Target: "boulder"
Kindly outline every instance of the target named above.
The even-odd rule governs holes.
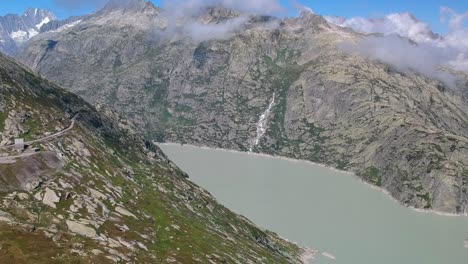
[[[70,231],[70,232],[75,233],[79,235],[91,238],[95,238],[97,234],[95,230],[92,228],[80,223],[68,220],[66,222],[67,226]]]
[[[12,217],[10,214],[2,211],[0,211],[0,222],[4,222],[9,223],[13,222]]]
[[[60,197],[52,190],[48,188],[47,188],[42,201],[45,204],[53,208],[56,208],[56,202],[57,204],[60,200]]]
[[[29,195],[25,193],[18,193],[16,197],[18,198],[16,199],[22,200],[20,201],[27,200],[29,199]]]
[[[138,219],[135,215],[122,207],[119,206],[115,208],[116,212],[117,212],[125,216],[134,217],[132,218]]]

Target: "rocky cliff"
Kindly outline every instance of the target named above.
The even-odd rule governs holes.
[[[0,54],[0,132],[2,139],[0,150],[0,263],[253,263],[300,263],[303,250],[293,244],[284,241],[271,232],[260,229],[244,218],[233,213],[217,203],[209,193],[187,180],[186,174],[181,171],[154,145],[137,134],[132,125],[111,111],[101,110],[109,114],[101,114],[80,98],[37,76]],[[12,144],[14,138],[25,138],[26,149],[19,149]]]
[[[110,8],[94,14],[67,31],[40,36],[30,43],[19,56],[20,60],[44,76],[61,84],[93,103],[102,103],[124,114],[155,141],[169,141],[265,153],[318,162],[341,169],[354,171],[365,181],[384,188],[405,205],[454,213],[466,212],[468,177],[468,128],[467,77],[459,77],[455,85],[450,87],[429,77],[412,72],[403,72],[381,62],[344,52],[340,47],[343,43],[352,44],[364,36],[347,29],[331,25],[318,15],[306,11],[296,18],[278,19],[273,17],[241,14],[221,8],[211,8],[175,21],[162,10],[137,0],[138,5],[131,8]]]

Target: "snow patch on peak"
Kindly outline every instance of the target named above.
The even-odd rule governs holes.
[[[44,25],[50,22],[52,20],[48,17],[45,17],[41,22],[34,26],[38,29],[39,29]]]
[[[68,29],[72,28],[79,24],[82,20],[77,20],[77,21],[67,24],[64,25],[55,30],[49,31],[50,32],[61,32]]]
[[[31,38],[37,35],[38,34],[40,33],[34,29],[30,29],[28,32],[28,37]]]
[[[28,29],[28,31],[21,30],[15,31],[8,35],[15,41],[15,42],[21,44],[27,41],[31,38],[35,36],[39,33],[37,30],[33,29]]]
[[[22,30],[17,30],[19,31],[12,32],[10,35],[11,38],[16,42],[22,43],[23,42],[27,40],[28,33],[27,32]]]

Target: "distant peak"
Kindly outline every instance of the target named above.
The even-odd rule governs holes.
[[[36,13],[40,10],[38,8],[34,8],[28,7],[24,13],[25,14],[31,14]]]
[[[315,12],[311,9],[307,7],[303,7],[300,9],[299,16],[302,17],[309,16],[311,15],[315,15]]]
[[[144,0],[110,0],[103,9],[103,11],[123,10],[128,11],[142,11],[146,9],[147,8],[155,8],[154,4],[150,2],[148,2]]]
[[[26,9],[22,16],[25,17],[48,17],[52,19],[56,19],[55,15],[50,11],[45,9],[33,8],[30,7]]]
[[[230,19],[239,17],[241,14],[233,9],[221,7],[207,7],[206,9],[202,10],[201,9],[200,16],[207,18],[209,17],[211,21],[221,21],[228,20]]]
[[[312,27],[316,27],[320,25],[328,27],[329,25],[326,19],[323,17],[314,13],[312,10],[308,9],[305,9],[301,11],[299,17],[297,18],[301,21],[303,21],[303,23]]]

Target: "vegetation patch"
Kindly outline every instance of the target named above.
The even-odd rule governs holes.
[[[41,232],[40,231],[32,232],[12,228],[6,224],[0,223],[0,263],[16,263],[20,264],[33,263],[43,264],[50,263],[84,263],[83,258],[78,256],[71,255],[68,248],[59,246]]]
[[[275,147],[276,150],[283,148],[287,141],[284,125],[285,114],[287,106],[287,100],[286,100],[288,91],[293,82],[297,80],[305,67],[298,64],[294,60],[298,55],[293,50],[287,49],[282,49],[278,53],[275,59],[267,56],[264,56],[262,63],[266,65],[268,69],[267,74],[267,80],[271,80],[271,86],[276,95],[276,101],[271,122],[271,126],[268,132],[272,138],[274,138],[278,140]]]
[[[361,172],[361,177],[366,181],[374,185],[381,187],[382,185],[382,176],[379,169],[373,166],[366,168],[362,174]]]
[[[180,112],[188,112],[192,111],[192,107],[185,105],[178,104],[175,108],[175,111]]]
[[[41,134],[38,132],[42,130],[42,124],[40,120],[40,119],[32,117],[33,118],[28,118],[26,122],[25,123],[26,126],[29,130],[25,136],[24,136],[26,140],[33,140],[36,135]]]
[[[345,160],[337,160],[336,163],[336,168],[340,170],[345,170],[349,164],[349,162]]]
[[[432,208],[432,200],[429,193],[427,192],[423,193],[425,194],[418,194],[417,197],[421,198],[426,202],[426,206],[425,204],[424,209],[428,209]]]
[[[0,112],[0,133],[4,131],[5,127],[5,122],[8,116],[6,112]]]

